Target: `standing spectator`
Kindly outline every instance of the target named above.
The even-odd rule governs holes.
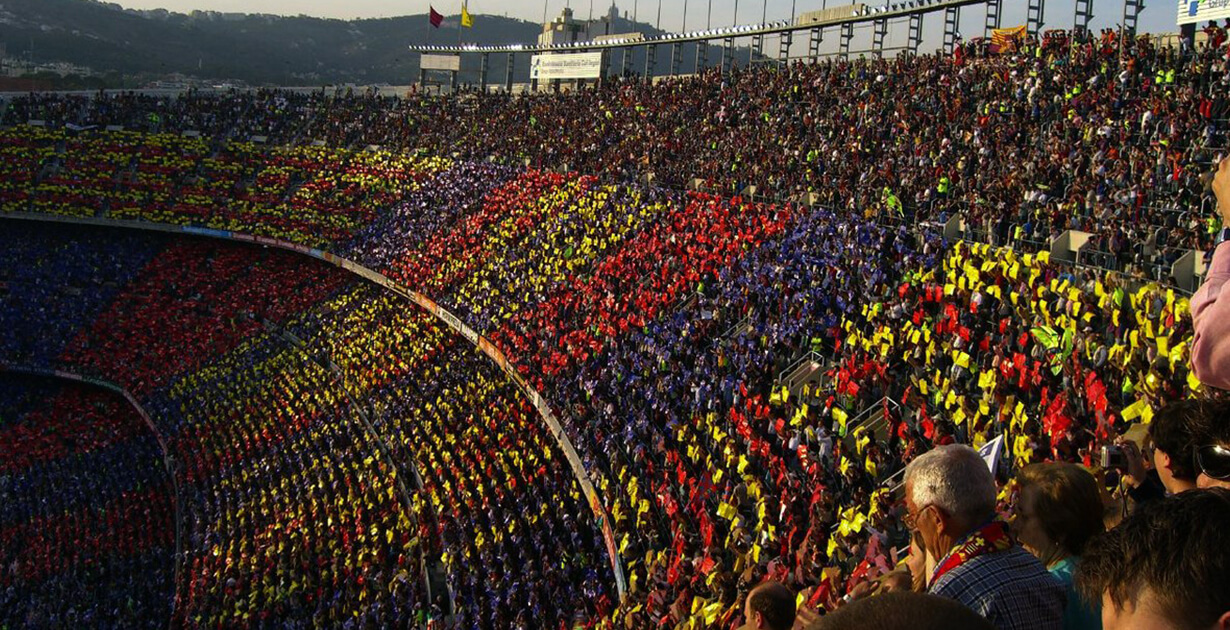
[[[1204,443],[1212,411],[1216,406],[1206,401],[1186,400],[1171,403],[1159,410],[1149,426],[1149,436],[1153,444],[1153,472],[1145,473],[1143,461],[1135,444],[1127,440],[1120,441],[1129,460],[1128,473],[1129,482],[1136,487],[1129,493],[1139,503],[1168,494],[1173,494],[1197,488],[1196,449]],[[1164,488],[1164,492],[1155,491],[1158,484]]]
[[[1102,600],[1104,630],[1116,630],[1132,628],[1187,629],[1230,628],[1230,547],[1226,543],[1225,533],[1230,526],[1230,490],[1215,489],[1185,492],[1141,507],[1118,527],[1091,541],[1077,574],[1077,585],[1086,598]]]
[[[1087,541],[1104,531],[1102,504],[1097,480],[1088,472],[1076,464],[1057,462],[1029,465],[1017,476],[1020,487],[1013,525],[1021,545],[1045,564],[1047,568],[1066,587],[1068,600],[1063,619],[1064,630],[1096,630],[1101,628],[1100,607],[1095,603],[1080,598],[1073,587],[1074,574]]]
[[[1065,603],[1063,587],[1036,558],[1014,543],[1005,523],[996,519],[996,486],[988,467],[975,450],[965,445],[940,446],[917,458],[907,466],[905,478],[906,524],[920,532],[926,550],[939,560],[929,580],[929,592],[955,599],[980,614],[1002,630],[1051,629],[1061,626]]]

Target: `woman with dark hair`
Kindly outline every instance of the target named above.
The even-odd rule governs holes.
[[[1104,532],[1102,500],[1098,484],[1094,476],[1080,466],[1069,463],[1044,463],[1027,466],[1018,475],[1019,490],[1012,526],[1021,545],[1045,564],[1050,572],[1064,584],[1068,597],[1063,626],[1065,630],[1101,630],[1100,602],[1089,602],[1081,598],[1074,588],[1073,577],[1086,544],[1095,536]]]

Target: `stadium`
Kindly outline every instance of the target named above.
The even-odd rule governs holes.
[[[425,46],[419,85],[398,94],[351,88],[17,93],[0,96],[0,577],[0,628],[844,628],[895,606],[901,627],[1112,628],[1113,612],[1152,610],[1185,628],[1230,626],[1229,546],[1218,536],[1230,521],[1230,470],[1230,299],[1218,295],[1230,272],[1224,217],[1230,217],[1228,9],[1185,2],[1192,26],[1170,36],[1137,34],[1135,20],[1116,29],[1037,30],[1033,21],[1015,29],[989,23],[1000,2],[925,1],[828,8],[808,18],[665,37],[503,46]],[[987,38],[962,39],[947,22],[941,49],[885,51],[881,27],[989,4]],[[694,75],[638,76],[633,54],[678,66],[685,40],[699,60],[711,39],[725,43]],[[786,57],[824,28],[840,34],[843,55]],[[959,576],[992,566],[1003,583],[977,596],[954,591]],[[533,82],[513,90],[514,54],[537,54]],[[856,23],[879,37],[867,55],[848,50]],[[490,56],[507,54],[506,85],[488,84]],[[483,57],[473,85],[458,85],[464,56]],[[552,66],[563,47],[594,61]],[[967,494],[990,506],[966,519]],[[764,53],[771,37],[784,40],[780,60]]]

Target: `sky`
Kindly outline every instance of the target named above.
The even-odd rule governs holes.
[[[427,13],[430,5],[447,16],[460,13],[461,0],[239,0],[111,0],[126,8],[145,9],[161,8],[178,12],[189,12],[197,9],[224,12],[302,15],[343,19],[389,17]],[[759,23],[763,14],[766,21],[789,19],[792,14],[850,3],[845,0],[618,0],[617,5],[622,12],[668,31],[703,29],[711,6],[712,26]],[[470,12],[475,15],[494,14],[542,23],[544,14],[551,20],[569,3],[577,18],[601,15],[610,7],[609,0],[468,0]],[[1147,32],[1172,32],[1177,30],[1176,19],[1179,0],[1148,0],[1141,18],[1141,30]],[[1070,0],[1048,0],[1043,28],[1067,28],[1073,24],[1074,1]],[[1117,25],[1122,17],[1123,0],[1094,0],[1094,30]],[[981,6],[974,5],[961,9],[961,32],[968,39],[982,34],[985,12]],[[925,18],[923,51],[938,49],[942,38],[942,13],[936,12]],[[1003,26],[1025,24],[1027,0],[1003,0]],[[903,22],[891,26],[886,46],[905,45],[908,26]],[[856,35],[855,51],[870,45],[869,26]],[[870,6],[882,5],[886,0],[864,0]],[[826,37],[826,49],[830,41],[837,37]]]

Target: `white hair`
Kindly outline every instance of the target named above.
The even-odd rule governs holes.
[[[966,445],[953,444],[936,448],[912,460],[906,468],[905,479],[911,486],[913,502],[920,508],[930,505],[934,505],[971,526],[977,526],[994,514],[996,505],[997,489],[989,468],[978,452]]]

